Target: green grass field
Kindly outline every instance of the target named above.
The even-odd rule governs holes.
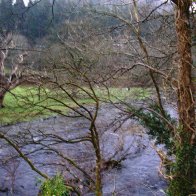
[[[64,92],[58,90],[40,89],[37,87],[29,87],[21,86],[23,87],[18,87],[10,92],[7,93],[4,102],[5,107],[0,110],[0,125],[9,124],[13,124],[18,122],[29,121],[42,117],[46,117],[50,116],[55,115],[60,112],[66,114],[70,110],[69,107],[78,107],[74,101],[69,98]],[[120,88],[109,88],[109,95],[107,90],[98,88],[94,90],[96,94],[99,99],[107,101],[109,97],[113,101],[126,100],[131,99],[135,99],[139,100],[144,99],[150,96],[149,90],[145,90],[141,88],[133,88],[129,91],[124,88],[120,89]],[[94,102],[87,94],[83,92],[79,92],[79,97],[75,100],[80,104],[92,105]],[[92,93],[89,89],[85,88],[85,90],[92,94]]]

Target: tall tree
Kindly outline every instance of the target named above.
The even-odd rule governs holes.
[[[172,144],[173,149],[172,153],[176,159],[172,161],[169,160],[167,164],[171,166],[169,171],[171,172],[169,178],[171,179],[168,191],[168,194],[172,196],[178,195],[182,196],[186,196],[192,193],[196,192],[194,185],[195,181],[196,173],[196,132],[195,109],[194,90],[192,78],[193,65],[192,58],[192,54],[191,49],[192,45],[190,13],[190,8],[193,0],[172,0],[175,5],[175,23],[177,38],[178,63],[178,67],[174,69],[178,70],[178,78],[176,83],[175,81],[175,87],[177,87],[177,102],[179,118],[179,122],[177,127],[170,126],[172,127],[169,134],[170,139],[172,138],[174,145]],[[137,1],[133,0],[133,4],[135,8],[134,14],[137,22],[134,21],[131,15],[131,20],[124,17],[118,13],[105,13],[118,19],[135,31],[139,41],[141,43],[140,46],[148,58],[149,47],[145,46],[147,41],[143,42],[143,38],[140,32],[140,28],[135,28],[141,21],[139,18],[139,12],[137,8]],[[150,62],[147,57],[147,61],[143,65],[153,71],[152,73],[161,71],[155,69],[151,66]],[[167,118],[163,111],[158,118],[162,117]],[[167,75],[164,76],[164,72],[160,73],[160,74],[170,80]],[[147,20],[149,16],[146,17],[144,21]],[[161,101],[161,94],[157,96],[159,96]],[[167,135],[164,131],[162,134]],[[155,130],[156,134],[159,130]],[[159,87],[158,83],[156,86]],[[171,78],[172,84],[173,82]]]
[[[177,37],[177,48],[179,56],[179,62],[178,71],[179,69],[178,78],[178,104],[179,122],[179,126],[177,130],[176,136],[176,161],[172,169],[173,174],[168,193],[173,196],[174,195],[179,195],[186,196],[194,192],[193,188],[194,186],[194,180],[196,176],[196,166],[195,162],[196,158],[196,142],[195,135],[196,137],[195,116],[195,110],[194,106],[195,102],[193,95],[194,93],[193,86],[191,78],[192,72],[192,66],[191,41],[190,9],[192,2],[191,0],[172,0],[175,5],[175,21]]]

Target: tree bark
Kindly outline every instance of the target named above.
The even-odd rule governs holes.
[[[176,28],[178,43],[177,48],[179,55],[179,65],[178,86],[178,108],[180,125],[182,126],[183,130],[192,133],[194,136],[195,128],[195,118],[194,101],[193,92],[194,92],[191,78],[192,74],[192,64],[191,39],[191,31],[189,17],[189,13],[190,1],[187,1],[181,0],[181,4],[178,6],[176,6]]]
[[[5,94],[6,93],[0,93],[0,108],[4,108],[4,103],[3,105]]]
[[[94,138],[95,136],[93,144],[94,146],[96,157],[96,167],[95,171],[96,175],[96,184],[95,182],[96,190],[96,196],[101,196],[103,195],[102,190],[102,184],[101,169],[102,162],[101,153],[99,141],[99,136],[95,127],[94,128]]]
[[[195,103],[193,93],[194,95],[194,90],[192,80],[192,66],[191,37],[190,14],[189,9],[191,4],[191,0],[178,0],[172,2],[176,3],[175,19],[176,23],[177,43],[177,48],[179,56],[178,79],[178,92],[177,90],[178,99],[179,126],[175,135],[176,135],[175,143],[176,145],[175,162],[172,168],[172,179],[170,183],[168,192],[170,196],[177,195],[186,196],[192,193],[195,193],[196,190],[193,190],[195,177],[196,177],[196,168],[195,164],[196,156],[196,145],[195,134],[196,130],[195,125],[195,110],[194,105]]]
[[[196,13],[193,13],[192,16],[192,24],[193,28],[192,37],[192,50],[193,64],[192,75],[193,91],[193,96],[195,101],[196,99]],[[196,109],[196,101],[195,103],[195,111]]]
[[[102,186],[101,171],[101,158],[99,155],[96,161],[96,172],[95,170],[96,174],[96,186],[95,184],[96,188],[96,196],[102,196],[103,195],[102,192]]]
[[[2,97],[0,97],[0,108],[3,108],[4,107],[3,102],[4,98]]]

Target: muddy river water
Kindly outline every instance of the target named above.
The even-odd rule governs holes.
[[[104,160],[111,158],[115,160],[119,160],[124,156],[119,167],[114,167],[108,168],[103,171],[103,196],[115,195],[122,196],[162,196],[167,186],[166,182],[159,174],[160,160],[153,147],[153,141],[147,135],[144,129],[133,120],[128,119],[125,123],[116,130],[117,124],[113,123],[116,119],[120,118],[118,109],[108,105],[101,106],[96,124],[100,135],[101,147]],[[41,171],[51,176],[58,172],[63,173],[68,179],[77,176],[82,179],[80,187],[83,192],[82,195],[90,196],[95,194],[83,188],[82,182],[85,181],[82,174],[74,169],[70,164],[55,153],[45,149],[35,142],[42,140],[46,144],[51,144],[51,148],[56,149],[68,157],[71,158],[84,169],[87,173],[92,172],[95,159],[91,145],[86,143],[70,144],[61,142],[57,142],[54,138],[50,137],[51,141],[47,140],[47,138],[43,138],[43,133],[49,134],[53,133],[67,139],[80,137],[88,133],[89,122],[82,118],[71,118],[60,116],[55,116],[46,119],[42,119],[26,123],[20,123],[15,125],[0,127],[0,131],[4,132],[20,145],[20,143],[24,143],[24,146],[19,146],[23,151]],[[14,149],[8,147],[6,143],[0,142],[0,156],[1,160],[0,164],[0,196],[35,196],[38,194],[41,177],[30,168],[29,165],[19,158],[17,158],[17,154]],[[16,157],[12,159],[9,157]]]

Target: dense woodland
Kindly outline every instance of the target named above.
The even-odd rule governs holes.
[[[196,35],[195,2],[190,0],[152,1],[133,0],[115,1],[46,0],[30,0],[26,6],[23,0],[0,0],[0,160],[0,175],[6,179],[0,179],[0,194],[17,195],[61,196],[72,195],[150,195],[186,196],[196,193],[196,137],[195,104],[196,92],[195,45]],[[143,179],[138,172],[136,177],[132,177],[131,162],[138,159],[134,164],[140,169],[146,168]],[[23,169],[28,180],[20,182],[18,175]],[[121,179],[122,172],[129,173],[129,179],[125,174],[123,184]],[[145,157],[148,149],[154,154]],[[34,184],[35,178],[39,178],[38,187]],[[160,185],[154,186],[153,180],[158,180]],[[148,172],[148,163],[158,165],[150,167]],[[152,181],[145,185],[148,178]],[[116,176],[110,176],[116,172]]]

